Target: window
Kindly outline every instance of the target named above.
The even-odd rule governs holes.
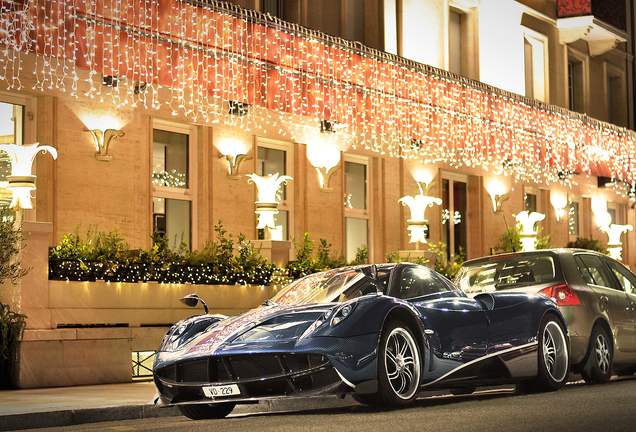
[[[579,201],[574,199],[575,198],[570,198],[569,205],[569,235],[574,236],[580,236],[580,205]]]
[[[286,175],[293,177],[292,168],[292,147],[287,143],[260,138],[258,142],[258,149],[257,173],[259,176],[266,177],[277,173],[281,176]],[[281,240],[288,240],[290,237],[290,227],[292,226],[291,215],[293,207],[293,195],[291,187],[285,183],[282,183],[277,191],[276,198],[278,202],[278,212],[274,217],[275,225],[282,232],[273,235],[268,229],[260,229],[258,233],[258,239],[269,239],[276,238],[277,234]]]
[[[588,68],[588,57],[584,54],[578,51],[568,47],[568,93],[569,109],[577,112],[584,113],[588,111],[587,106]]]
[[[605,259],[605,261],[609,266],[612,271],[618,280],[623,290],[627,293],[636,294],[636,277],[627,269],[619,263],[613,260],[609,259]]]
[[[261,11],[264,13],[268,13],[273,16],[280,17],[278,18],[283,18],[283,0],[262,0],[262,7]]]
[[[464,176],[444,174],[442,181],[442,229],[443,237],[442,241],[447,245],[447,256],[449,260],[454,256],[466,251],[467,245],[467,178]]]
[[[605,63],[605,89],[606,101],[607,121],[619,126],[627,126],[627,120],[626,83],[624,71],[610,64]]]
[[[523,186],[524,194],[524,210],[528,211],[529,213],[534,212],[542,212],[541,201],[540,202],[541,194],[541,189],[536,188],[529,186]]]
[[[524,33],[524,59],[525,81],[525,96],[531,98],[537,99],[541,101],[548,102],[548,77],[547,73],[548,69],[547,43],[547,39],[544,35],[525,28]]]
[[[421,267],[407,267],[402,271],[399,288],[397,292],[392,293],[393,296],[402,299],[409,299],[436,293],[450,291],[449,285],[443,282],[427,268]]]
[[[365,31],[365,9],[364,0],[346,0],[346,13],[345,38],[349,40],[364,42]]]
[[[21,145],[35,142],[35,123],[32,112],[35,110],[35,101],[30,98],[21,97],[11,93],[0,91],[0,144],[16,144]],[[0,207],[10,205],[12,197],[12,192],[6,189],[8,185],[7,177],[11,174],[11,165],[9,157],[4,151],[0,151]],[[27,219],[32,220],[36,218],[32,213]],[[35,171],[35,162],[32,170]],[[34,212],[33,209],[27,212]],[[37,190],[31,194],[36,194]]]
[[[581,254],[575,256],[575,261],[578,266],[582,276],[588,284],[595,285],[603,287],[614,288],[611,282],[611,276],[598,256]]]
[[[619,223],[618,216],[618,204],[613,202],[608,202],[607,205],[607,212],[610,216],[611,220],[610,224],[617,224]]]
[[[171,248],[176,249],[184,242],[190,247],[195,236],[193,223],[195,188],[195,176],[193,171],[195,166],[193,146],[195,131],[193,127],[155,120],[153,124],[153,170],[152,174],[153,192],[153,231],[166,237]]]
[[[449,71],[457,74],[461,74],[461,23],[462,15],[459,13],[452,10],[449,13],[449,37],[448,41],[449,45]]]
[[[345,212],[345,257],[347,261],[351,261],[355,258],[357,250],[369,245],[369,225],[368,172],[369,168],[368,163],[368,159],[347,155],[345,158],[345,195],[344,200]]]

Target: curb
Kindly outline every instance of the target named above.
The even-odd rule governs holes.
[[[0,416],[0,430],[5,431],[70,426],[92,423],[139,419],[176,416],[182,415],[176,407],[170,407],[162,408],[152,405],[125,405],[119,406],[70,410],[65,410],[45,412],[17,414]]]
[[[178,416],[182,416],[177,407],[161,407],[149,404],[141,405],[128,405],[105,407],[42,412],[4,415],[0,415],[0,431],[13,431],[31,429],[72,426],[94,423]],[[333,396],[329,397],[311,397],[307,398],[266,400],[255,404],[237,405],[231,415],[239,415],[293,411],[299,411],[343,407],[357,404],[352,398],[343,399]]]

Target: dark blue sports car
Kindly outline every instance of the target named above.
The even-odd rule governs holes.
[[[352,394],[358,402],[398,406],[413,402],[421,389],[449,389],[455,393],[472,392],[477,386],[516,383],[529,390],[557,390],[565,384],[569,370],[568,341],[565,321],[553,300],[544,296],[522,293],[485,293],[469,298],[444,277],[425,267],[407,263],[342,268],[315,274],[294,281],[260,307],[231,318],[208,314],[192,317],[174,325],[164,338],[154,363],[154,378],[162,404],[177,406],[185,416],[194,419],[225,417],[237,404],[272,398]],[[191,295],[185,301],[195,306],[200,299]]]

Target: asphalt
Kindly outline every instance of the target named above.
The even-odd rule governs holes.
[[[68,426],[91,423],[175,416],[181,415],[177,408],[156,406],[153,402],[157,393],[153,382],[131,382],[133,383],[51,388],[0,390],[0,431],[7,431]],[[288,400],[283,399],[263,401],[250,405],[238,405],[229,416],[237,416],[249,414],[325,408],[352,405],[356,403],[351,397],[340,399],[335,396],[331,397]]]

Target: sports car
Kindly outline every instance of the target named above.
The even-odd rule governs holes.
[[[524,293],[482,293],[471,299],[447,279],[428,268],[408,263],[348,267],[313,274],[292,282],[258,308],[229,318],[208,313],[183,320],[172,327],[163,339],[154,364],[154,379],[162,405],[177,406],[184,415],[192,419],[221,418],[229,414],[236,404],[251,403],[269,398],[302,397],[351,394],[358,402],[388,406],[407,405],[415,400],[422,389],[448,389],[455,393],[470,393],[478,386],[516,383],[529,390],[544,391],[557,390],[565,384],[569,371],[569,346],[565,321],[554,300],[540,295]],[[195,294],[183,299],[186,304],[197,305],[200,300]]]

